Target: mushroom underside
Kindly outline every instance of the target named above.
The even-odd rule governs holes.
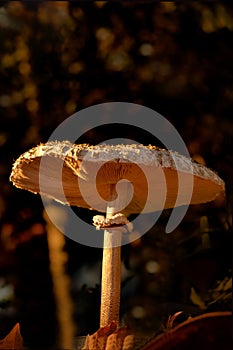
[[[112,185],[116,185],[114,191],[117,198],[118,183],[127,181],[131,183],[133,187],[133,195],[131,201],[122,212],[125,214],[131,213],[152,212],[184,205],[191,204],[205,203],[214,200],[218,197],[224,195],[224,185],[218,181],[214,181],[211,177],[207,178],[197,175],[192,169],[188,172],[178,170],[174,167],[158,167],[151,165],[138,164],[124,160],[122,161],[118,159],[106,162],[84,161],[76,162],[76,167],[67,159],[49,156],[35,157],[26,161],[22,158],[14,168],[11,175],[11,180],[16,187],[26,189],[34,193],[39,193],[63,203],[72,206],[94,209],[100,212],[106,212],[106,208],[112,189]]]

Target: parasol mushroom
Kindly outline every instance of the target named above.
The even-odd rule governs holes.
[[[224,196],[224,182],[211,170],[175,152],[162,149],[152,146],[145,146],[140,144],[124,145],[109,145],[103,144],[92,146],[85,144],[76,145],[66,141],[52,141],[45,144],[41,144],[20,156],[14,163],[10,179],[16,187],[29,190],[34,193],[40,193],[68,205],[92,209],[96,209],[100,212],[106,213],[106,218],[100,216],[94,217],[94,223],[99,229],[104,229],[104,243],[102,269],[100,326],[106,326],[112,321],[119,322],[120,287],[121,277],[121,233],[131,231],[130,224],[125,216],[131,213],[146,213],[160,211],[167,208],[173,208],[179,206],[209,202],[214,200],[218,197]],[[40,166],[42,158],[46,160],[46,166]],[[62,180],[61,175],[57,169],[62,167]],[[60,186],[62,181],[62,190]]]

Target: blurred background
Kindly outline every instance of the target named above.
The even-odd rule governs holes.
[[[232,142],[233,136],[232,108],[233,96],[233,48],[232,44],[233,10],[231,2],[166,2],[58,1],[0,1],[0,339],[6,335],[16,322],[20,322],[21,330],[26,344],[32,347],[50,346],[56,343],[60,328],[59,308],[56,297],[56,283],[53,273],[48,235],[50,228],[43,213],[43,207],[40,197],[15,188],[9,181],[12,164],[24,152],[42,142],[46,142],[50,135],[61,122],[77,111],[99,103],[124,101],[140,104],[153,109],[169,120],[179,132],[194,159],[216,171],[226,184],[226,203],[212,203],[190,207],[183,221],[172,234],[165,235],[164,228],[170,213],[167,209],[153,228],[139,240],[123,248],[122,253],[123,264],[121,314],[122,324],[128,324],[135,332],[148,336],[163,329],[169,316],[179,311],[184,311],[176,320],[215,310],[231,310],[233,162]],[[63,236],[63,242],[60,246],[62,278],[65,278],[70,306],[70,319],[73,324],[73,335],[77,337],[95,332],[99,326],[100,283],[102,250],[83,246]],[[131,128],[117,128],[113,130],[105,127],[91,130],[78,141],[96,144],[110,137],[128,137],[145,144],[156,142],[150,134]],[[93,214],[83,209],[76,209],[77,214],[91,222]]]

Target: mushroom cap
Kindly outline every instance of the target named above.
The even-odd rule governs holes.
[[[218,197],[224,198],[225,188],[223,180],[213,171],[176,152],[158,148],[150,145],[133,144],[111,145],[103,144],[92,146],[85,144],[72,144],[68,141],[51,141],[33,148],[19,157],[13,165],[10,179],[16,187],[47,196],[64,204],[97,210],[101,212],[106,212],[106,206],[111,194],[112,185],[116,185],[119,181],[126,180],[130,181],[133,186],[133,197],[123,212],[127,214],[132,213],[151,212],[184,205],[206,203],[214,200]],[[116,187],[113,192],[117,196]],[[96,187],[99,195],[96,195]],[[164,198],[163,202],[159,198]],[[150,195],[148,200],[148,192]]]

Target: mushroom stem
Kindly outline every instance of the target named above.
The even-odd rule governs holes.
[[[114,232],[110,230],[104,230],[104,242],[103,259],[102,266],[101,299],[100,322],[100,327],[106,326],[114,320],[119,326],[119,316],[120,300],[121,278],[121,232]]]
[[[119,326],[120,293],[121,287],[121,239],[122,233],[118,230],[117,232],[107,228],[104,232],[104,246],[103,251],[102,270],[101,293],[100,325],[100,327],[106,326],[114,320]],[[111,218],[117,211],[118,197],[113,206],[109,203],[107,207],[106,214],[106,218]],[[113,191],[115,187],[114,185],[110,185],[110,196],[109,201],[113,201]]]

